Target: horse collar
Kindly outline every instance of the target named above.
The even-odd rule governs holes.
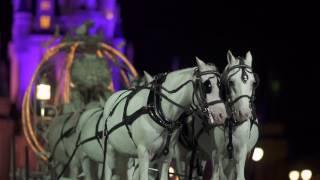
[[[149,110],[149,114],[152,119],[158,124],[166,129],[170,131],[172,131],[180,126],[180,122],[170,120],[166,118],[161,105],[162,98],[161,97],[161,91],[163,82],[166,80],[167,74],[168,73],[163,73],[155,76],[154,80],[152,83],[152,87],[151,87],[148,99],[147,106],[150,107]]]

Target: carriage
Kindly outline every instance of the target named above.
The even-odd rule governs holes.
[[[23,132],[29,148],[36,155],[37,161],[37,171],[46,176],[51,176],[50,172],[49,161],[51,154],[48,144],[48,136],[49,128],[58,122],[67,121],[66,119],[71,119],[72,123],[76,124],[79,115],[87,108],[94,106],[99,106],[104,103],[113,92],[119,89],[128,88],[131,86],[130,82],[139,80],[137,71],[125,55],[120,51],[121,47],[115,47],[104,42],[103,35],[89,35],[90,28],[93,26],[92,22],[86,22],[73,32],[63,36],[54,36],[52,40],[47,44],[48,48],[43,57],[34,74],[23,99],[22,112],[22,124]],[[66,132],[59,132],[59,136],[64,133]]]

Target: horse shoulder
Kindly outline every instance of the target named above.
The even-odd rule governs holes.
[[[88,122],[90,122],[93,117],[94,119],[94,115],[97,114],[99,113],[97,112],[102,112],[103,110],[102,108],[98,107],[93,107],[95,108],[91,108],[83,112],[81,116],[80,117],[78,124],[76,128],[78,129],[76,130],[81,130],[81,129],[84,125],[85,124]]]
[[[128,106],[127,112],[128,114],[129,115],[135,112],[141,108],[142,106],[146,106],[148,102],[149,90],[141,90],[140,92],[135,95],[132,99],[130,99]]]
[[[124,97],[126,97],[124,96],[130,92],[127,90],[121,90],[119,91],[118,91],[110,96],[105,103],[104,108],[104,115],[109,114],[109,113],[113,107],[113,106],[117,104],[117,102],[121,100],[123,96]]]

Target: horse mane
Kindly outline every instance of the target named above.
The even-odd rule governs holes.
[[[192,70],[193,71],[199,67],[195,66],[193,67],[192,67],[181,69],[174,71],[169,72],[171,73],[184,73],[188,72]],[[218,70],[217,66],[213,63],[207,63],[208,66],[212,67],[214,71],[218,71]]]

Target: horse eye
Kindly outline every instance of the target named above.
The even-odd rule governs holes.
[[[206,94],[207,94],[211,93],[212,89],[212,86],[210,80],[206,80],[204,83],[204,89]]]

